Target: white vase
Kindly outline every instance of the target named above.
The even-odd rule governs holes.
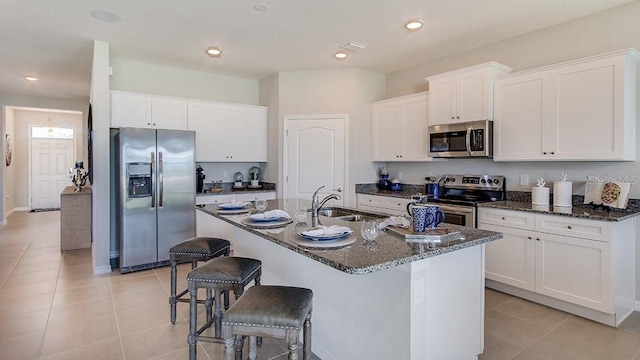
[[[259,185],[259,180],[251,180],[251,187],[258,187]]]

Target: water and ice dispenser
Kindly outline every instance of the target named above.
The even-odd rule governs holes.
[[[128,197],[131,198],[148,197],[152,195],[152,185],[151,181],[152,174],[151,170],[152,168],[151,163],[141,163],[127,163],[128,193]]]

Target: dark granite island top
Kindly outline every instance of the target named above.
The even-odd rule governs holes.
[[[444,223],[439,226],[459,231],[464,239],[451,241],[447,244],[429,250],[426,244],[406,242],[403,238],[396,234],[385,230],[381,232],[374,245],[365,245],[360,232],[361,222],[343,221],[328,217],[320,216],[320,222],[324,225],[338,225],[350,227],[354,232],[349,236],[355,237],[356,241],[352,244],[341,248],[325,249],[319,249],[304,247],[297,244],[292,240],[300,237],[297,232],[310,226],[292,223],[283,228],[263,229],[257,229],[246,225],[241,221],[247,218],[249,214],[230,215],[221,215],[216,212],[217,205],[207,205],[198,209],[211,215],[270,241],[348,274],[365,274],[436,256],[499,239],[503,236],[499,233],[484,230],[468,228]],[[269,200],[269,209],[281,209],[286,211],[293,217],[298,204],[310,208],[310,201],[294,200]]]
[[[508,200],[504,201],[489,202],[478,204],[479,208],[490,208],[506,210],[511,210],[529,212],[570,217],[601,221],[622,221],[640,215],[640,209],[636,206],[631,206],[627,209],[606,209],[585,205],[579,205],[566,208],[549,205],[545,206],[533,205],[529,202]]]

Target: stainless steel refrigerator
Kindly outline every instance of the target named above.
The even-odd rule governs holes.
[[[127,272],[154,267],[168,263],[168,251],[174,245],[195,235],[195,133],[191,131],[120,128],[114,136],[115,163],[114,167],[117,198],[116,205],[116,230],[118,234],[120,272]]]

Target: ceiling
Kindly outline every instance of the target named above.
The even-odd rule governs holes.
[[[323,69],[353,67],[386,74],[598,12],[627,3],[631,0],[324,0],[51,0],[0,0],[0,93],[17,95],[72,99],[88,99],[93,39],[110,43],[110,57],[170,66],[206,72],[258,79],[277,71]],[[363,51],[347,51],[349,55],[345,60],[335,60],[332,55],[351,40],[370,46]],[[116,23],[98,20],[89,14],[93,9],[116,13],[122,20]],[[402,26],[411,19],[421,19],[425,25],[420,31],[408,31]],[[204,52],[208,46],[218,46],[224,53],[217,59],[207,57]],[[259,3],[268,5],[267,11],[257,11],[254,6]],[[28,74],[39,78],[38,82],[28,82],[23,79]]]

